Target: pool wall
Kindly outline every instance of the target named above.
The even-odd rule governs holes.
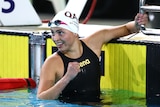
[[[142,94],[143,98],[147,98],[147,103],[151,103],[153,99],[152,98],[160,99],[158,95],[159,95],[160,91],[157,89],[160,89],[160,84],[156,81],[160,81],[160,78],[158,77],[160,68],[160,60],[157,60],[160,58],[159,51],[160,48],[158,43],[135,41],[126,41],[118,39],[112,41],[109,43],[104,45],[102,49],[101,66],[102,70],[101,83],[101,89],[115,89],[128,90],[133,92],[133,97],[135,92]],[[19,33],[9,32],[4,32],[0,31],[0,49],[1,47],[0,56],[0,78],[11,77],[25,77],[23,78],[31,77],[35,79],[38,84],[40,68],[46,57],[47,57],[57,50],[49,35],[43,34],[38,35],[34,34]]]
[[[0,34],[0,78],[16,78],[20,77],[27,78],[29,77],[29,44],[29,38],[28,34],[22,33],[9,32],[1,31]]]

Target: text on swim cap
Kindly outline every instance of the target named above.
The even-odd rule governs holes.
[[[77,19],[76,15],[75,14],[75,13],[72,14],[71,12],[67,11],[65,12],[65,16],[73,19]]]

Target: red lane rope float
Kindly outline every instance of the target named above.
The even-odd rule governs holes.
[[[36,86],[36,82],[31,78],[0,78],[0,90],[8,90],[13,89],[28,88],[35,88]]]

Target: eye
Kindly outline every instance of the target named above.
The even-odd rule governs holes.
[[[64,35],[64,32],[60,30],[57,30],[56,33],[61,36]]]
[[[55,33],[52,29],[51,32],[52,36],[56,35],[55,34]]]
[[[52,36],[55,36],[57,33],[59,36],[63,36],[65,32],[61,30],[55,30],[57,31],[51,30]]]

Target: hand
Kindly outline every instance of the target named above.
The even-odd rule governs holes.
[[[68,80],[71,80],[77,76],[77,75],[80,71],[80,64],[77,62],[70,62],[68,65],[67,72],[65,76],[66,76],[70,79]]]
[[[135,20],[138,25],[146,25],[148,22],[148,15],[147,14],[143,14],[139,13],[135,16]]]

